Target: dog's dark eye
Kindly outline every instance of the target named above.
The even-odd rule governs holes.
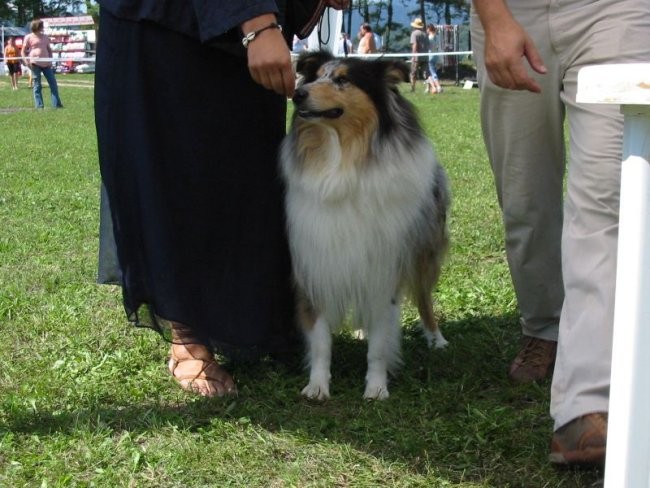
[[[348,82],[348,80],[346,76],[340,75],[341,76],[336,76],[333,80],[334,83],[338,85],[342,85]]]

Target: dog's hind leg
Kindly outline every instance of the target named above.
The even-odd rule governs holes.
[[[308,359],[310,367],[310,376],[308,385],[303,388],[302,395],[308,398],[318,400],[324,400],[330,397],[329,386],[331,376],[330,369],[331,361],[332,333],[329,325],[323,316],[319,316],[311,327],[303,326],[308,349]]]
[[[372,310],[372,317],[367,318],[371,321],[367,326],[368,334],[368,368],[366,378],[366,386],[363,398],[368,399],[376,399],[381,400],[390,397],[387,385],[388,379],[388,371],[394,371],[401,363],[400,353],[401,346],[400,308],[396,300],[391,300],[388,306],[379,307],[380,313],[374,315],[378,309],[376,305]]]
[[[437,320],[434,313],[432,294],[439,277],[441,265],[441,258],[431,252],[421,257],[419,264],[416,281],[413,286],[413,293],[420,317],[421,321],[421,326],[429,347],[434,347],[437,349],[446,347],[448,342],[441,333]]]
[[[446,347],[448,343],[441,332],[434,314],[431,293],[424,293],[422,296],[417,298],[418,308],[421,320],[421,326],[429,347],[434,347],[438,349]]]

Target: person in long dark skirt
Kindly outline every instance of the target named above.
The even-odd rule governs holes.
[[[277,149],[285,133],[286,98],[293,95],[295,81],[287,39],[292,39],[298,2],[246,1],[179,2],[102,0],[97,54],[95,100],[100,170],[110,205],[125,309],[130,322],[154,328],[171,341],[170,372],[183,388],[208,396],[229,394],[237,391],[232,376],[213,358],[216,351],[233,357],[289,354],[297,350],[293,296],[283,208],[283,190],[278,174]],[[345,8],[348,0],[330,0],[326,3],[335,8]],[[250,39],[245,49],[241,39],[251,32]]]

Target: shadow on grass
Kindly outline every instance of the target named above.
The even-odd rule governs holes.
[[[450,344],[446,350],[429,350],[419,331],[412,325],[406,325],[404,337],[404,365],[399,375],[390,382],[391,398],[382,402],[369,402],[362,399],[366,361],[366,344],[344,334],[335,338],[332,366],[332,399],[322,403],[308,401],[298,394],[308,377],[302,369],[269,361],[229,366],[240,386],[240,395],[233,399],[206,399],[184,396],[178,405],[165,401],[137,405],[117,406],[111,403],[109,393],[93,407],[79,411],[55,413],[20,410],[10,412],[0,424],[0,431],[44,435],[81,429],[92,431],[103,428],[141,433],[167,424],[191,431],[203,430],[216,418],[229,422],[245,421],[267,431],[289,433],[307,443],[339,443],[378,458],[404,464],[410,472],[440,477],[453,481],[469,480],[485,483],[489,486],[589,486],[601,476],[597,471],[557,471],[546,462],[553,423],[548,414],[550,381],[540,385],[514,386],[507,381],[507,368],[518,347],[519,327],[516,316],[478,317],[442,324]]]

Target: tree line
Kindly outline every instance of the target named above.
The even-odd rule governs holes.
[[[22,27],[35,18],[44,18],[77,15],[85,14],[88,12],[97,10],[97,6],[95,2],[91,0],[0,0],[0,22],[4,25],[12,25]]]
[[[385,50],[402,49],[401,44],[407,43],[410,26],[395,22],[394,15],[396,9],[405,10],[410,17],[420,17],[426,23],[442,24],[463,23],[468,21],[470,0],[352,0],[350,8],[344,13],[344,30],[351,32],[353,15],[358,15],[362,21],[370,24],[374,30],[383,36]],[[0,0],[0,23],[5,25],[26,26],[33,18],[43,18],[87,14],[97,17],[98,6],[95,0]]]
[[[360,18],[361,22],[370,24],[374,32],[382,36],[384,50],[388,52],[401,52],[409,49],[409,41],[411,29],[410,22],[406,24],[396,22],[395,14],[398,9],[410,19],[420,17],[425,24],[465,24],[469,22],[470,0],[352,0],[350,8],[344,13],[343,30],[354,36],[353,18]]]

